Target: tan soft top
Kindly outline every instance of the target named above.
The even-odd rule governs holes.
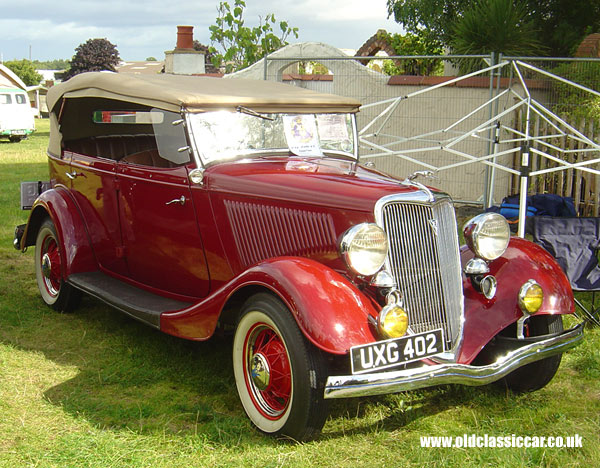
[[[71,98],[90,97],[120,100],[177,112],[183,107],[192,112],[199,112],[217,109],[234,109],[238,106],[244,106],[260,112],[292,112],[301,113],[324,112],[356,112],[361,103],[353,99],[330,94],[326,94],[270,81],[231,79],[161,74],[153,75],[137,75],[106,72],[92,72],[78,75],[65,82],[51,88],[47,94],[48,108],[57,112],[54,108],[61,98]]]

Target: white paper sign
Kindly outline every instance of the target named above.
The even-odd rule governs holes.
[[[317,115],[318,126],[320,138],[323,141],[343,141],[349,139],[345,116],[336,114],[327,114],[325,115]]]
[[[323,156],[320,146],[319,141],[316,123],[313,115],[284,115],[283,120],[286,139],[289,149],[295,154],[299,156]]]

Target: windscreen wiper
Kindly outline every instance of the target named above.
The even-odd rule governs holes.
[[[276,119],[275,118],[270,117],[243,106],[237,106],[236,109],[237,112],[241,113],[260,118],[266,120],[273,121]]]

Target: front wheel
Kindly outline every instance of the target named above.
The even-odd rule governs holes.
[[[558,354],[526,365],[510,373],[498,382],[500,385],[504,385],[514,391],[519,392],[528,392],[540,389],[547,385],[552,379],[558,370],[561,360],[563,354]],[[562,315],[542,315],[530,317],[527,322],[527,336],[532,337],[563,332]]]
[[[61,264],[62,259],[58,237],[53,222],[48,218],[42,224],[38,232],[36,240],[35,257],[35,264],[36,278],[40,294],[44,302],[56,310],[61,311],[69,311],[75,306],[79,297],[79,292],[63,280]]]
[[[303,336],[290,312],[281,301],[269,294],[261,293],[251,297],[244,306],[236,329],[233,347],[233,368],[239,396],[247,415],[258,429],[270,435],[284,435],[300,441],[310,438],[320,431],[327,417],[327,403],[323,397],[323,393],[326,367],[321,351],[313,347]]]

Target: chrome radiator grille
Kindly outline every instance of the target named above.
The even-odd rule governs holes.
[[[451,351],[459,339],[461,331],[463,302],[462,293],[462,284],[455,214],[451,203],[447,198],[433,203],[418,203],[403,201],[391,201],[384,204],[381,209],[382,226],[388,234],[390,245],[387,263],[387,267],[396,280],[409,316],[410,330],[415,333],[441,328],[444,332],[446,351]]]

